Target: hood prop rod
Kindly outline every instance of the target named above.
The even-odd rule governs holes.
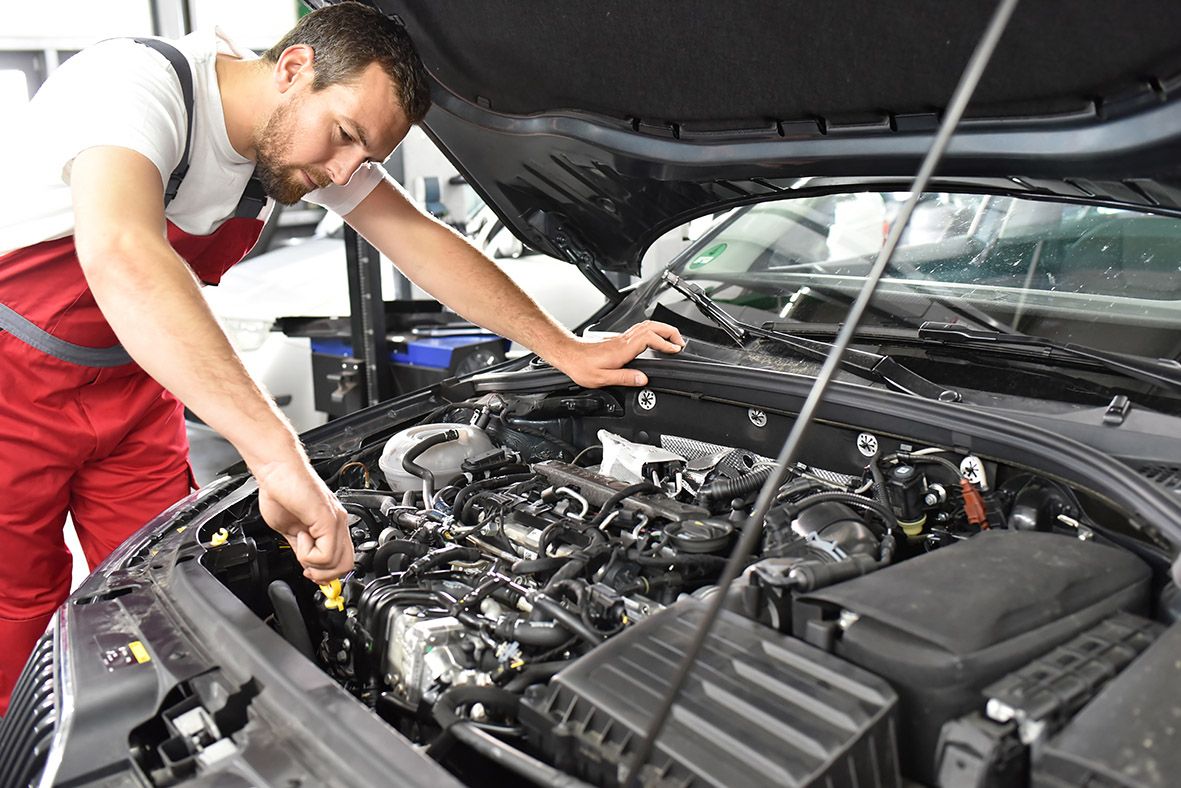
[[[744,525],[741,538],[727,562],[715,594],[710,597],[704,616],[694,633],[631,761],[625,785],[634,788],[641,784],[640,773],[651,756],[657,739],[726,599],[728,590],[753,552],[761,533],[763,520],[788,469],[794,465],[804,438],[865,312],[920,197],[942,157],[965,109],[1013,13],[1017,0],[1000,0],[984,33],[961,75],[944,118],[911,186],[910,194],[890,232],[820,371],[780,452],[773,470],[761,490],[754,508]]]

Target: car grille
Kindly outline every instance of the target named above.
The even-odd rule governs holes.
[[[53,639],[51,634],[45,634],[38,643],[15,686],[7,713],[0,722],[0,785],[5,788],[35,784],[45,766],[53,737],[57,717],[55,700]]]

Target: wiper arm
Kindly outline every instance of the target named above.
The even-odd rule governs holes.
[[[1128,377],[1169,388],[1181,388],[1181,363],[1166,359],[1147,359],[1133,355],[1103,350],[1073,343],[1059,343],[1046,338],[1021,334],[1005,334],[954,324],[927,322],[921,325],[918,332],[918,338],[947,345],[978,345],[982,346],[1043,348],[1096,362],[1109,370],[1120,372]]]
[[[667,270],[662,273],[663,280],[693,303],[705,315],[721,328],[740,347],[745,344],[746,334],[745,326],[725,312],[714,300],[707,295],[701,287],[686,280]]]
[[[662,277],[671,287],[684,295],[707,317],[716,324],[741,347],[748,337],[758,337],[795,349],[803,354],[823,361],[832,349],[832,344],[742,322],[732,317],[698,286],[666,270]],[[959,393],[939,385],[904,367],[889,356],[856,349],[848,349],[841,360],[841,368],[865,378],[885,383],[902,392],[925,398],[948,402],[957,402],[961,400]]]

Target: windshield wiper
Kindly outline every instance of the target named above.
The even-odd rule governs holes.
[[[832,344],[742,322],[731,316],[701,288],[666,270],[662,277],[671,287],[681,293],[741,348],[752,337],[768,340],[793,349],[807,356],[823,361],[832,349]],[[849,348],[841,359],[841,368],[867,379],[885,383],[899,391],[921,397],[947,402],[957,402],[961,400],[960,394],[925,378],[901,365],[889,356]]]
[[[1176,361],[1165,359],[1150,359],[1134,355],[1103,350],[1073,343],[1059,343],[1046,338],[1021,334],[1005,334],[956,324],[925,322],[919,328],[918,335],[920,339],[937,342],[946,345],[970,345],[1012,348],[1042,348],[1095,362],[1107,369],[1150,384],[1172,388],[1181,388],[1181,365]]]

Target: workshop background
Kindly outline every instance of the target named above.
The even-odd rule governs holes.
[[[340,354],[347,356],[350,294],[346,266],[346,241],[339,220],[318,207],[303,203],[277,212],[251,256],[228,274],[219,287],[205,291],[213,309],[253,375],[271,392],[297,429],[301,432],[366,403],[351,397],[357,392]],[[89,45],[113,37],[138,36],[179,37],[200,28],[220,27],[239,45],[261,52],[278,40],[307,9],[297,0],[137,0],[98,4],[83,0],[40,0],[7,12],[0,36],[0,116],[14,121],[0,125],[0,144],[20,145],[20,135],[37,133],[19,121],[23,109],[45,80],[67,59]],[[427,211],[466,234],[557,319],[574,329],[602,305],[602,296],[575,268],[531,252],[512,236],[420,129],[414,128],[384,166]],[[496,337],[477,336],[429,340],[403,347],[395,372],[397,389],[417,388],[452,373],[505,357],[488,351]],[[193,416],[188,423],[192,463],[198,483],[206,484],[239,458],[235,449]],[[381,296],[388,301],[428,297],[399,275],[391,261],[383,260]],[[670,234],[650,248],[643,275],[696,235],[700,228],[687,226]],[[67,542],[74,556],[73,587],[88,574],[71,522],[67,521]],[[295,316],[328,318],[328,330],[321,321],[292,321]],[[345,344],[324,336],[344,329]],[[502,343],[510,356],[527,350]],[[425,342],[447,343],[440,361],[439,346],[425,347]]]

